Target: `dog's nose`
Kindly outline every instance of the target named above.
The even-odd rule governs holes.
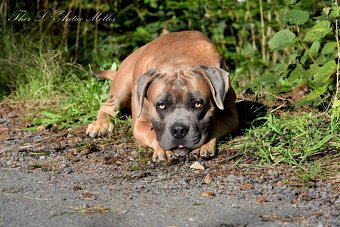
[[[174,123],[171,128],[170,131],[171,129],[171,134],[177,139],[181,139],[185,137],[188,134],[189,128],[188,126],[182,123]]]

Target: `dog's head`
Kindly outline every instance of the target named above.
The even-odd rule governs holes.
[[[136,95],[139,111],[138,109],[137,118],[141,115],[143,108],[147,108],[147,117],[152,124],[161,147],[165,150],[171,150],[180,155],[186,155],[191,151],[201,146],[206,142],[209,135],[209,129],[214,119],[216,107],[222,110],[224,109],[224,99],[229,87],[229,80],[227,72],[219,68],[205,66],[199,65],[189,70],[172,73],[155,70],[151,70],[147,72],[138,79],[136,86]]]

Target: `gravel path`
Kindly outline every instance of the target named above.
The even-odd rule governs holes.
[[[150,163],[148,158],[137,152],[133,139],[125,138],[118,134],[110,138],[92,139],[84,137],[84,126],[60,131],[52,129],[36,132],[31,132],[22,130],[26,123],[19,121],[19,110],[14,110],[7,106],[0,106],[0,226],[212,226],[340,226],[339,213],[340,208],[339,185],[336,181],[328,182],[319,181],[304,185],[295,180],[291,170],[282,166],[276,168],[250,165],[234,165],[236,152],[231,149],[222,150],[217,158],[203,162],[204,170],[191,169],[192,161],[182,161],[174,165],[162,166]]]

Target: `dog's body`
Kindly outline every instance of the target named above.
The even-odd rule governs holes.
[[[235,94],[230,85],[228,73],[221,68],[222,58],[211,41],[200,32],[188,31],[164,35],[145,45],[130,55],[122,62],[118,71],[105,71],[99,74],[98,78],[107,78],[112,80],[109,98],[99,111],[97,120],[88,127],[87,134],[93,137],[111,131],[113,126],[110,122],[108,116],[114,116],[116,111],[126,107],[131,108],[133,124],[133,134],[139,145],[146,147],[151,147],[154,151],[153,160],[172,160],[177,155],[185,155],[190,151],[206,158],[215,156],[216,143],[218,139],[236,129],[238,124],[237,110],[235,104]]]

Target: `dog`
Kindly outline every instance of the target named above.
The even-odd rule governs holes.
[[[192,154],[197,158],[208,158],[216,156],[216,142],[222,137],[235,130],[238,125],[238,117],[235,103],[236,95],[230,84],[229,73],[223,69],[223,59],[216,47],[205,35],[197,31],[184,31],[165,34],[138,49],[126,58],[121,64],[117,72],[108,70],[97,74],[96,78],[104,78],[112,80],[108,99],[99,110],[97,120],[88,126],[86,134],[92,137],[104,135],[112,130],[114,126],[109,120],[109,116],[114,117],[116,112],[124,108],[129,108],[132,114],[133,130],[133,135],[139,146],[153,148],[153,161],[166,161],[171,162],[181,156]]]

